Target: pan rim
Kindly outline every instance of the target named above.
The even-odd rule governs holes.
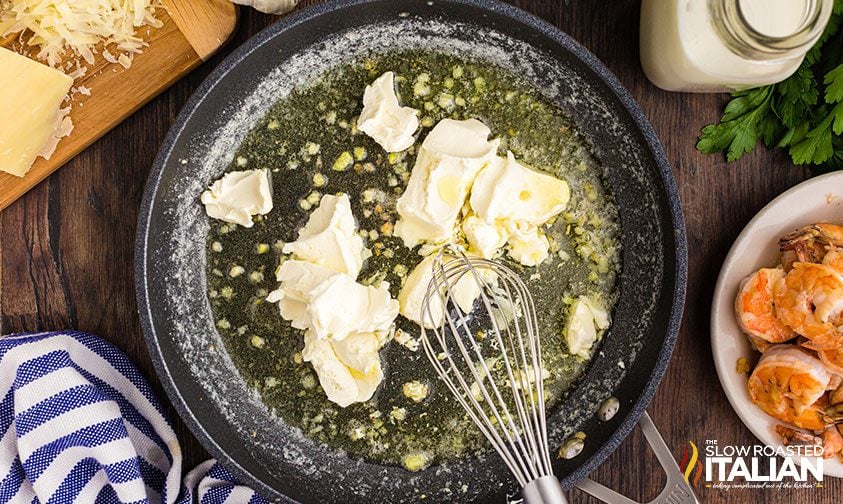
[[[595,56],[578,42],[555,26],[527,12],[498,0],[434,0],[439,3],[471,6],[509,18],[534,29],[551,42],[560,46],[588,67],[619,101],[642,136],[657,168],[670,214],[676,250],[672,299],[662,347],[641,393],[624,419],[601,447],[562,480],[562,486],[568,490],[599,466],[628,436],[648,406],[664,376],[676,343],[684,309],[688,265],[686,231],[677,186],[669,163],[654,129],[638,105],[613,73]],[[151,221],[160,182],[175,147],[188,123],[212,90],[238,65],[266,42],[286,31],[332,11],[386,0],[335,0],[314,5],[287,16],[250,38],[225,58],[196,89],[181,110],[163,141],[149,174],[139,212],[135,248],[135,282],[138,311],[142,329],[157,376],[179,416],[208,452],[245,483],[265,495],[280,495],[279,491],[266,485],[233,458],[215,441],[192,411],[175,381],[164,356],[154,324],[148,292],[147,274],[150,269],[147,246]]]

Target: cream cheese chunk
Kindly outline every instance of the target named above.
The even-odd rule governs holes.
[[[287,260],[278,268],[277,279],[282,285],[266,299],[271,302],[278,302],[281,316],[295,328],[310,330],[318,338],[339,341],[356,332],[388,331],[398,313],[398,302],[390,298],[388,283],[382,283],[377,287],[360,285],[352,277],[309,262],[298,260]]]
[[[498,162],[490,164],[478,175],[471,192],[470,203],[473,210],[486,224],[493,224],[502,220],[514,222],[520,225],[541,226],[554,216],[564,211],[570,198],[570,190],[568,184],[563,180],[531,169],[518,162],[512,153],[508,151],[507,158],[499,158]]]
[[[337,272],[346,273],[356,278],[363,264],[363,240],[357,233],[357,226],[352,212],[348,195],[343,194],[339,196],[329,195],[323,196],[317,209],[311,213],[307,223],[299,232],[298,240],[284,245],[283,250],[284,254],[292,254],[295,258],[323,266]]]
[[[415,143],[414,133],[419,128],[418,111],[411,107],[402,107],[395,92],[394,83],[394,75],[391,71],[385,73],[371,84],[365,88],[363,99],[363,109],[359,117],[357,127],[372,138],[388,152],[399,152],[407,149]]]
[[[293,327],[299,329],[309,329],[311,319],[307,309],[311,292],[318,286],[329,278],[338,274],[334,271],[310,262],[290,259],[283,262],[276,272],[276,280],[281,283],[280,288],[270,294],[267,300],[271,302],[278,302],[281,315],[284,319],[290,321]]]
[[[444,315],[444,307],[441,296],[433,296],[429,304],[430,314],[422,313],[422,305],[430,283],[433,278],[436,255],[431,255],[424,258],[407,277],[398,297],[401,315],[425,328],[433,328],[441,325]],[[459,279],[451,290],[450,294],[461,310],[466,313],[471,312],[474,302],[480,295],[480,285],[474,277],[466,275]],[[442,259],[447,262],[449,258]]]
[[[229,172],[214,182],[207,190],[202,193],[200,198],[209,217],[240,225],[249,228],[253,226],[252,215],[264,215],[270,212],[273,207],[272,196],[267,169]]]
[[[458,217],[477,174],[495,159],[499,140],[488,140],[490,130],[482,122],[472,119],[461,121],[445,119],[437,124],[426,137],[420,149],[406,189],[397,202],[397,210],[400,216],[394,231],[403,241],[406,246],[411,248],[422,242],[439,243],[451,238]]]
[[[300,231],[298,240],[285,245],[282,250],[293,257],[282,261],[275,275],[281,286],[266,298],[271,302],[278,302],[281,316],[295,328],[305,330],[305,346],[302,354],[304,361],[311,363],[328,398],[342,407],[369,400],[383,379],[379,351],[386,341],[399,310],[398,302],[391,298],[387,282],[376,286],[368,286],[355,282],[363,263],[363,246],[347,195],[335,196],[326,195]]]
[[[349,353],[347,348],[342,347],[345,342],[340,343],[317,338],[312,332],[307,332],[304,339],[305,343],[302,355],[304,361],[310,362],[317,374],[321,386],[330,400],[343,408],[355,403],[364,402],[370,399],[383,379],[383,373],[378,353],[379,346],[372,351],[367,345],[365,353]],[[362,334],[347,338],[356,342],[358,338],[362,341],[378,338],[371,334]],[[353,356],[353,362],[343,361],[344,356]],[[361,370],[358,366],[361,362],[366,364]]]
[[[488,259],[504,243],[509,243],[509,256],[525,266],[536,266],[548,258],[549,241],[540,227],[565,209],[570,197],[570,189],[565,181],[531,169],[518,162],[509,151],[506,158],[499,158],[479,173],[472,187],[469,201],[472,211],[476,213],[476,221],[469,217],[463,224],[463,231],[471,248]],[[502,243],[495,248],[493,243]]]
[[[462,221],[461,228],[469,245],[469,250],[476,253],[485,259],[491,259],[495,256],[497,251],[506,244],[509,236],[508,231],[501,226],[496,226],[485,222],[476,215],[470,215]]]
[[[388,331],[399,311],[399,303],[390,297],[388,284],[384,282],[377,287],[361,285],[348,275],[338,274],[329,278],[311,291],[307,311],[311,318],[310,326],[318,338],[340,341],[355,332]]]
[[[350,334],[344,339],[340,341],[332,341],[332,345],[337,356],[344,364],[354,371],[367,375],[380,368],[380,361],[379,352],[383,342],[376,332],[359,332]]]
[[[607,311],[598,303],[584,296],[580,296],[570,308],[567,324],[565,328],[565,336],[570,354],[588,359],[590,350],[598,338],[599,332],[609,327],[609,317]]]
[[[511,258],[526,266],[536,266],[545,260],[549,254],[549,241],[542,231],[537,227],[531,227],[523,232],[513,232],[508,241],[509,245],[509,249],[508,253]]]

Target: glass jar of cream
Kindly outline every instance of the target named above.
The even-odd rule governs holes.
[[[640,49],[641,63],[648,78],[656,85],[666,90],[696,92],[717,92],[754,87],[779,82],[795,72],[811,47],[821,35],[831,15],[834,0],[642,0],[640,35]]]

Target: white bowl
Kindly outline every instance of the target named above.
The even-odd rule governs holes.
[[[736,361],[742,356],[752,363],[756,361],[758,354],[753,351],[747,338],[738,326],[734,312],[734,303],[741,280],[759,268],[775,266],[779,261],[778,240],[782,235],[803,226],[822,221],[843,223],[843,170],[810,179],[792,188],[776,198],[759,212],[745,227],[730,250],[721,269],[714,292],[711,320],[711,338],[713,357],[720,382],[733,408],[744,423],[762,443],[772,446],[782,446],[780,440],[774,429],[779,422],[752,403],[747,388],[747,375],[736,371]],[[825,476],[843,477],[843,463],[836,460],[825,460],[824,471]]]

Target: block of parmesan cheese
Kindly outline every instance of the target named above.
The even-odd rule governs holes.
[[[61,105],[70,90],[73,79],[61,72],[0,46],[0,114],[0,170],[22,177],[30,168],[37,156],[50,158],[60,138],[69,134],[73,124],[67,116],[69,108],[62,109]]]

